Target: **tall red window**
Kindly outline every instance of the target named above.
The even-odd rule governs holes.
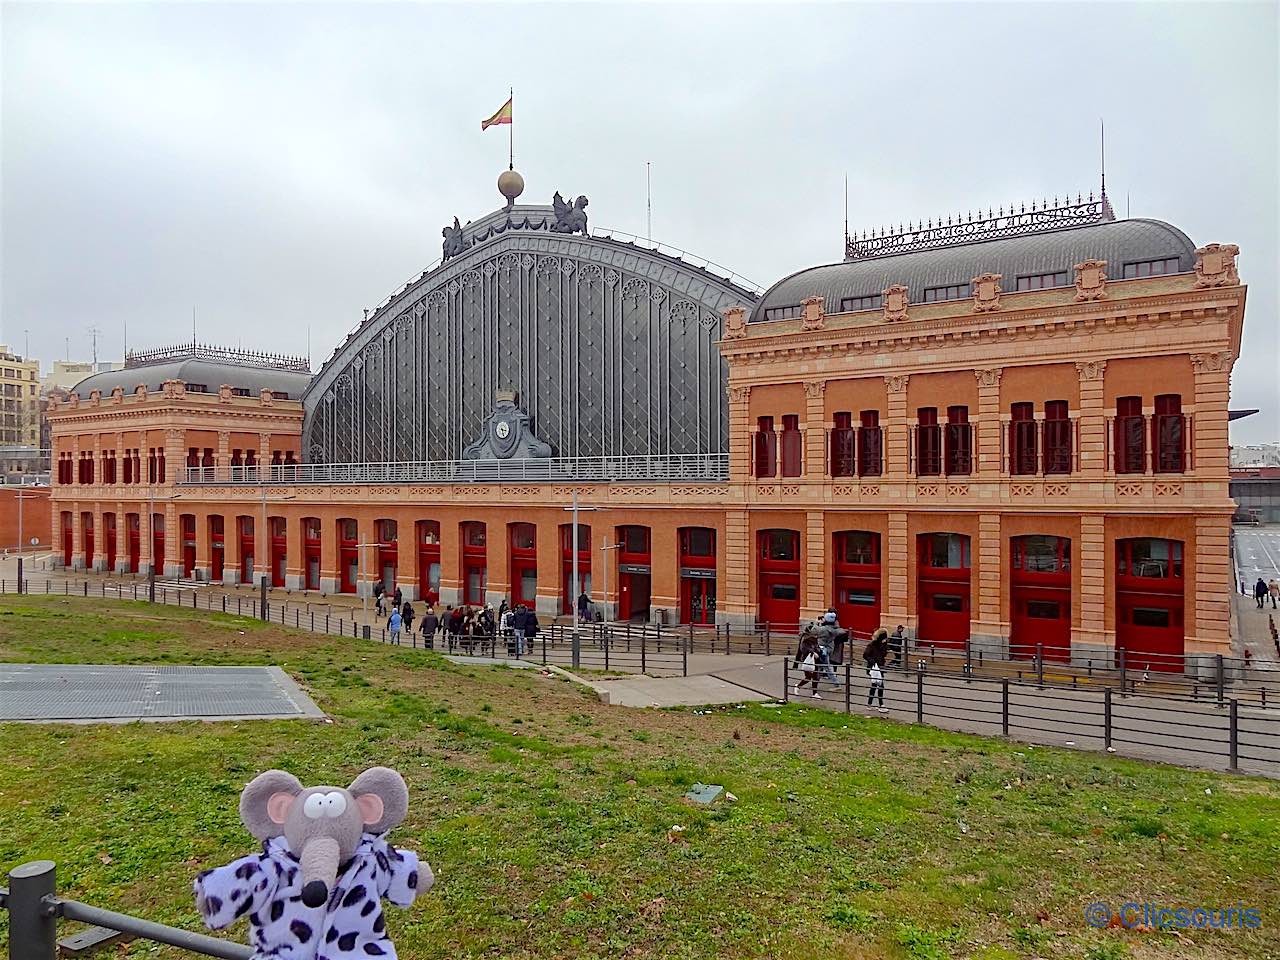
[[[937,408],[928,407],[918,409],[918,422],[916,430],[917,468],[916,472],[918,476],[935,476],[941,473],[942,460],[941,455],[941,430],[937,420]]]
[[[1069,416],[1068,401],[1058,400],[1045,403],[1045,419],[1043,425],[1043,472],[1047,475],[1071,474],[1073,466],[1073,449],[1072,426]]]
[[[757,429],[753,436],[753,454],[754,476],[758,478],[777,476],[777,440],[772,417],[759,417]]]
[[[1014,475],[1034,475],[1037,471],[1037,447],[1036,424],[1034,418],[1034,404],[1029,402],[1012,403],[1011,410],[1011,422],[1009,427],[1010,473]]]
[[[968,420],[968,406],[949,406],[944,443],[946,475],[967,475],[971,473],[972,465],[972,439],[971,426]]]
[[[837,412],[834,416],[834,426],[831,432],[830,453],[830,472],[832,477],[851,477],[855,475],[855,431],[852,426],[852,416],[850,412]]]
[[[1146,439],[1145,418],[1142,412],[1142,398],[1134,396],[1117,398],[1117,413],[1114,424],[1114,442],[1115,472],[1119,474],[1145,473],[1146,449]]]
[[[882,474],[883,466],[882,445],[882,430],[879,424],[879,412],[874,410],[861,411],[857,442],[859,476],[878,476]]]
[[[1158,395],[1155,399],[1155,411],[1152,423],[1152,446],[1155,453],[1154,471],[1162,473],[1180,473],[1184,471],[1185,453],[1185,441],[1184,418],[1181,411],[1180,395]]]
[[[802,437],[799,425],[799,415],[784,415],[781,437],[782,468],[781,472],[783,477],[799,477],[802,472]]]

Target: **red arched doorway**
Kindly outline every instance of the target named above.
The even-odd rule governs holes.
[[[360,552],[357,520],[350,518],[337,519],[336,523],[338,546],[339,574],[339,593],[356,594],[360,573]]]
[[[1182,541],[1153,538],[1135,538],[1116,541],[1116,646],[1126,652],[1126,667],[1167,671],[1183,670],[1185,585]]]
[[[573,582],[573,565],[574,557],[572,524],[564,524],[560,526],[561,563],[561,597],[562,613],[571,614],[580,594],[585,592],[589,599],[591,592],[591,527],[580,522],[577,527],[578,538],[577,549],[578,583]]]
[[[64,567],[71,568],[74,542],[73,514],[69,511],[62,511],[61,516],[62,550]]]
[[[304,590],[319,590],[322,548],[321,541],[321,522],[319,518],[311,517],[302,519],[304,565]]]
[[[651,532],[648,526],[630,525],[617,528],[618,578],[618,605],[617,618],[622,621],[644,622],[648,620],[651,601]],[[603,562],[609,563],[607,552]]]
[[[397,588],[398,556],[398,522],[391,519],[381,519],[376,522],[377,540],[377,574],[388,597],[392,596]]]
[[[522,604],[531,609],[535,608],[537,588],[537,552],[536,547],[537,533],[536,524],[522,522],[508,524],[511,594],[513,607]]]
[[[1045,660],[1064,662],[1070,661],[1072,604],[1071,581],[1071,539],[1045,535],[1030,535],[1011,538],[1010,653],[1013,658],[1030,659],[1041,649]]]
[[[462,603],[466,605],[479,606],[484,605],[487,586],[487,530],[484,522],[468,521],[460,525],[462,580]]]
[[[680,622],[698,625],[715,625],[716,599],[716,530],[703,527],[684,527],[679,529],[680,617]]]
[[[188,578],[193,577],[196,559],[196,537],[195,516],[191,514],[183,514],[180,518],[180,528],[182,567],[182,576]]]
[[[220,515],[215,515],[208,518],[210,544],[210,577],[212,582],[221,583],[224,577],[225,543],[225,527],[224,518]]]
[[[419,597],[427,604],[433,605],[439,603],[441,568],[440,525],[438,521],[430,520],[421,520],[416,523],[418,551]]]
[[[140,546],[141,542],[140,515],[136,513],[127,513],[126,518],[127,554],[127,572],[137,574],[140,569]]]
[[[109,573],[114,573],[116,566],[117,542],[117,515],[113,513],[103,513],[104,527],[104,569]]]
[[[784,631],[798,629],[800,605],[800,536],[798,531],[786,529],[768,529],[757,532],[759,619],[770,627]]]
[[[254,518],[250,516],[240,516],[237,521],[240,550],[240,583],[247,584],[253,583],[256,547],[255,540],[255,525]]]
[[[969,536],[953,533],[929,533],[918,535],[918,571],[917,588],[918,638],[923,643],[943,647],[963,647],[970,636],[971,568]]]
[[[86,569],[93,570],[94,552],[94,532],[93,514],[89,512],[82,512],[81,516],[82,536],[84,546],[85,562]]]
[[[163,575],[165,560],[165,520],[163,514],[156,513],[152,515],[153,569],[157,576]]]
[[[287,561],[287,520],[282,517],[270,517],[268,521],[270,534],[271,586],[276,587],[282,587],[286,586]]]
[[[833,535],[833,567],[835,607],[840,624],[859,639],[868,639],[880,625],[881,601],[880,534],[868,531],[841,531]]]

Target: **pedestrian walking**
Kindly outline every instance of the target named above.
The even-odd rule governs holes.
[[[397,610],[400,608],[403,600],[403,593],[401,588],[398,585],[395,589],[393,597],[393,603]]]
[[[883,713],[889,712],[884,705],[884,674],[880,665],[873,665],[868,672],[870,683],[868,690],[867,703],[868,708],[873,705],[873,701],[878,700],[878,712]]]
[[[373,595],[375,599],[375,607],[376,615],[380,617],[385,615],[384,599],[385,589],[381,580],[374,582],[373,589]]]
[[[421,620],[420,628],[423,638],[425,648],[430,649],[434,648],[434,636],[437,631],[439,626],[439,622],[433,607],[429,605]]]
[[[816,638],[810,633],[801,637],[794,662],[797,670],[803,671],[804,679],[797,682],[794,687],[793,695],[799,696],[802,687],[807,683],[811,685],[813,698],[821,699],[818,689],[818,678],[817,657],[818,643]]]
[[[1265,580],[1260,576],[1257,580],[1254,586],[1254,595],[1258,609],[1263,609],[1265,604],[1265,600],[1269,593],[1269,589]]]
[[[399,610],[392,609],[388,622],[388,627],[390,634],[391,643],[394,645],[400,645],[401,641],[401,632],[403,623]]]
[[[404,630],[408,634],[412,634],[415,612],[411,604],[406,600],[402,605],[400,609]]]
[[[889,651],[889,642],[888,633],[884,628],[880,628],[873,635],[872,639],[865,647],[862,655],[868,674],[874,668],[883,669],[887,660]]]
[[[590,600],[584,590],[577,599],[578,615],[578,620],[584,622],[588,620],[588,612],[590,604]]]
[[[905,629],[903,625],[897,625],[895,631],[888,639],[888,647],[892,657],[894,667],[902,665],[906,642]]]
[[[1269,593],[1273,609],[1277,609],[1280,598],[1280,582],[1277,578],[1273,577],[1268,584]]]
[[[528,620],[528,611],[524,604],[517,604],[510,618],[510,625],[514,635],[517,656],[522,656],[525,652],[525,639]]]

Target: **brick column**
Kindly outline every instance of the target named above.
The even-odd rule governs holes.
[[[751,387],[747,385],[729,385],[728,390],[728,429],[729,451],[729,472],[730,480],[736,482],[748,482],[752,477],[751,449],[752,431],[749,415],[749,403]]]
[[[536,535],[537,577],[537,590],[536,611],[540,617],[553,617],[561,614],[561,552],[559,527],[561,522],[572,523],[572,512],[563,512],[563,519],[557,518],[550,522],[537,523]],[[506,523],[498,525],[498,535],[507,537]],[[583,523],[590,515],[580,513],[579,520]],[[579,507],[584,505],[580,494]],[[576,604],[576,593],[571,598]]]
[[[323,594],[330,595],[338,593],[340,585],[338,541],[338,533],[334,514],[338,511],[321,509],[315,511],[321,517],[320,536],[320,589]],[[452,534],[456,541],[456,527]]]
[[[186,458],[185,431],[178,429],[170,429],[165,432],[164,448],[165,464],[165,475],[158,477],[159,485],[168,486],[177,478],[184,476]]]
[[[887,396],[886,419],[883,430],[885,459],[885,476],[904,480],[909,476],[908,463],[909,424],[907,417],[907,389],[909,374],[885,376]]]
[[[305,564],[303,540],[303,520],[300,516],[286,518],[286,566],[285,587],[291,590],[302,590],[305,586]]]
[[[913,545],[908,538],[908,518],[906,513],[893,512],[887,516],[887,536],[881,552],[885,581],[883,587],[883,608],[886,622],[895,626],[900,623],[914,630],[915,612],[910,600],[912,593],[909,581],[910,571],[914,568],[913,555]]]
[[[1079,461],[1076,467],[1076,472],[1091,478],[1100,478],[1109,471],[1110,465],[1106,463],[1106,420],[1104,404],[1104,377],[1106,360],[1076,363],[1080,382],[1079,402],[1080,406],[1077,427],[1079,435]]]
[[[804,382],[806,408],[804,430],[804,475],[807,480],[817,481],[826,477],[828,473],[827,459],[825,401],[826,380],[814,380]]]
[[[94,543],[94,558],[92,566],[93,571],[107,571],[106,558],[106,536],[102,505],[101,501],[95,498],[91,506],[93,521]],[[98,469],[101,470],[101,463],[99,459]]]
[[[976,546],[977,576],[971,601],[972,618],[971,633],[973,647],[1001,656],[1007,655],[1008,632],[1002,618],[1002,591],[1006,576],[1000,514],[980,514],[979,519],[979,534]]]
[[[195,562],[193,574],[197,579],[207,582],[210,578],[212,566],[211,559],[211,540],[209,532],[210,512],[195,513]],[[225,521],[224,523],[224,542],[225,540]]]
[[[487,574],[486,598],[497,611],[503,599],[508,599],[511,593],[510,574],[510,541],[506,522],[492,523],[488,527],[486,552]],[[541,571],[542,561],[541,544],[539,544],[539,568]]]
[[[412,514],[402,514],[397,517],[397,586],[401,589],[404,599],[415,602],[419,601],[419,581],[417,531],[416,524]]]
[[[1230,597],[1235,591],[1229,557],[1230,518],[1226,515],[1214,516],[1201,515],[1195,519],[1195,573],[1194,596],[1186,598],[1194,603],[1193,616],[1186,616],[1184,622],[1190,625],[1194,617],[1195,636],[1189,637],[1200,651],[1230,655],[1229,616]],[[1197,393],[1197,408],[1201,398]],[[1222,449],[1225,455],[1226,447],[1224,442]],[[1216,645],[1221,645],[1220,649],[1212,649]],[[1187,652],[1192,653],[1189,643]]]
[[[1107,556],[1105,534],[1105,517],[1085,514],[1080,517],[1080,543],[1078,551],[1080,570],[1080,596],[1078,600],[1080,624],[1074,633],[1072,645],[1073,660],[1080,661],[1091,658],[1096,661],[1112,657],[1114,649],[1114,629],[1109,630],[1106,621],[1106,600],[1107,566],[1111,559]]]
[[[181,577],[182,573],[181,540],[178,518],[178,503],[167,499],[161,508],[158,503],[157,507],[163,511],[164,519],[164,562],[162,571],[165,576]],[[167,468],[169,467],[168,456],[166,452]]]
[[[1191,355],[1194,374],[1196,411],[1194,415],[1192,445],[1192,460],[1195,474],[1210,482],[1216,480],[1222,483],[1221,495],[1225,499],[1228,494],[1229,466],[1228,408],[1231,370],[1233,357],[1229,351]]]
[[[80,501],[75,501],[72,506],[73,543],[72,558],[72,570],[83,570],[85,566],[84,534],[82,521]]]
[[[225,472],[230,464],[230,431],[219,431],[215,463],[215,475],[219,477],[229,477],[229,473]]]
[[[230,505],[224,517],[224,569],[223,580],[224,584],[232,585],[240,583],[241,545],[239,522],[239,516],[244,507],[243,503],[236,502]]]
[[[804,588],[803,601],[800,615],[802,620],[818,619],[835,599],[828,597],[830,580],[827,573],[827,554],[826,547],[825,514],[821,509],[806,512],[806,526],[802,556],[804,575]]]
[[[115,569],[109,572],[120,573],[126,570],[129,558],[129,535],[125,502],[119,500],[114,504],[116,523],[116,540]],[[55,520],[57,515],[55,510]]]
[[[974,370],[978,391],[978,416],[975,473],[996,476],[1001,473],[1001,436],[1002,424],[1001,417],[1000,384],[1002,368],[996,367]]]
[[[749,513],[741,510],[726,511],[724,540],[717,552],[717,620],[738,627],[750,627],[754,625],[757,611],[753,601],[754,591],[751,581],[752,557],[749,540]]]

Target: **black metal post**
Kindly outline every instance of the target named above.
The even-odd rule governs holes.
[[[765,627],[765,650],[766,656],[771,655],[771,634],[769,622],[766,622]]]
[[[1229,709],[1229,762],[1230,770],[1234,771],[1238,769],[1238,700],[1234,698],[1230,700]]]
[[[52,898],[56,892],[55,863],[47,860],[38,860],[14,867],[9,873],[8,909],[9,913],[9,960],[54,960],[57,956],[57,916],[45,898]]]
[[[784,656],[781,662],[782,668],[782,685],[783,691],[782,696],[782,700],[785,704],[789,702],[789,678],[788,674],[789,670],[789,658]]]
[[[1126,652],[1124,648],[1120,648],[1118,652],[1120,683],[1120,692],[1123,697],[1126,692],[1126,683],[1127,663]]]
[[[1044,672],[1043,643],[1036,643],[1036,661],[1037,683],[1040,689],[1043,689],[1044,683]]]
[[[154,557],[149,567],[148,576],[148,600],[151,604],[155,602],[155,580]]]
[[[17,593],[21,595],[24,591],[23,584],[23,558],[20,556],[17,561]]]
[[[971,648],[971,640],[966,638],[964,647],[965,653],[964,673],[967,683],[971,678],[972,669]]]
[[[1224,702],[1224,686],[1225,682],[1224,671],[1224,660],[1222,655],[1218,654],[1215,658],[1215,663],[1217,699],[1219,706]]]
[[[924,667],[923,662],[918,667],[917,671],[916,710],[918,723],[923,723],[924,717]]]
[[[851,662],[846,659],[844,666],[844,676],[845,710],[846,714],[851,713]]]
[[[646,658],[647,636],[647,631],[641,631],[641,673],[646,673]]]
[[[260,579],[260,600],[259,619],[265,622],[269,622],[269,615],[267,597],[267,579],[265,575]]]
[[[1104,748],[1110,749],[1112,745],[1112,691],[1110,687],[1104,688]]]
[[[688,650],[687,646],[682,651],[682,676],[687,677],[688,675]]]
[[[1009,681],[1007,677],[1001,678],[1002,696],[1002,735],[1007,737],[1009,733],[1010,707],[1009,694]]]

